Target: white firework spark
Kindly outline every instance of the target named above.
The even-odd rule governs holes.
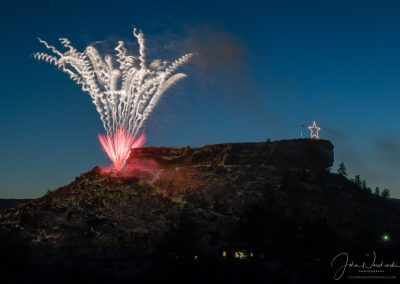
[[[120,129],[133,138],[138,137],[146,120],[158,102],[163,93],[176,82],[186,77],[184,73],[174,73],[176,69],[188,61],[194,55],[190,53],[186,54],[172,62],[153,60],[150,64],[146,64],[145,41],[143,32],[133,29],[133,34],[139,45],[139,56],[128,55],[123,41],[119,41],[115,49],[117,66],[110,56],[102,57],[96,48],[88,45],[84,51],[80,52],[72,46],[70,41],[66,38],[58,39],[66,50],[62,52],[42,39],[38,39],[46,48],[52,51],[52,55],[41,52],[34,53],[34,58],[53,64],[68,75],[73,81],[82,86],[82,90],[89,93],[101,119],[107,133],[112,139]]]

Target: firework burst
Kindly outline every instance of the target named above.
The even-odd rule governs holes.
[[[65,38],[58,39],[66,50],[62,52],[42,39],[38,39],[46,48],[52,51],[53,55],[41,52],[34,53],[35,58],[55,65],[64,72],[85,91],[90,95],[106,131],[105,135],[99,135],[99,140],[104,150],[112,162],[116,171],[120,171],[124,167],[131,148],[140,147],[145,143],[145,136],[142,131],[145,122],[166,90],[180,80],[187,76],[182,73],[175,73],[176,69],[188,61],[194,54],[189,53],[172,62],[164,61],[157,59],[147,65],[145,50],[145,41],[143,33],[134,29],[133,34],[139,45],[139,55],[135,56],[129,55],[123,41],[119,41],[115,49],[117,65],[110,56],[102,57],[95,47],[89,45],[82,53],[74,48],[69,40]]]

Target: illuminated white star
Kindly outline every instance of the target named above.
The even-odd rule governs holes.
[[[308,127],[310,131],[310,138],[313,139],[319,139],[319,135],[318,133],[321,128],[317,126],[315,121],[314,121],[312,126],[310,126]]]

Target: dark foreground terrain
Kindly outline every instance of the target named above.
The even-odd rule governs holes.
[[[329,141],[304,139],[272,142],[208,145],[201,148],[150,148],[135,149],[130,158],[130,176],[106,174],[97,167],[79,177],[74,182],[35,200],[0,212],[0,241],[2,278],[12,282],[70,283],[79,281],[87,283],[150,282],[173,282],[201,283],[214,281],[232,283],[323,283],[333,280],[334,275],[345,262],[339,259],[331,266],[333,258],[341,253],[348,253],[349,262],[373,264],[373,251],[376,256],[376,264],[400,263],[398,251],[400,235],[400,204],[369,193],[344,177],[330,172],[333,161],[333,146]],[[380,273],[349,267],[342,276],[342,280],[352,276],[398,276],[400,267],[379,267]]]

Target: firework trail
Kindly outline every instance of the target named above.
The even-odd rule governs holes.
[[[139,45],[139,56],[128,55],[123,41],[119,41],[115,49],[117,66],[110,56],[102,57],[96,48],[88,45],[84,51],[80,52],[72,46],[70,41],[66,38],[58,39],[66,50],[62,52],[42,39],[38,39],[46,48],[52,51],[52,55],[41,52],[34,53],[34,58],[54,65],[64,72],[85,91],[90,95],[106,131],[106,135],[99,135],[99,140],[106,153],[113,163],[115,170],[119,171],[123,168],[131,148],[140,147],[145,143],[145,137],[142,131],[145,121],[157,104],[161,96],[167,89],[180,80],[187,76],[182,73],[175,73],[176,69],[188,61],[194,54],[189,53],[172,62],[154,60],[148,65],[146,61],[144,33],[133,28],[133,34]]]

